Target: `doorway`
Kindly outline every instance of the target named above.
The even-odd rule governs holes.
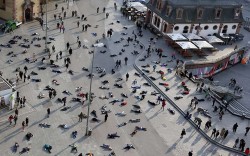
[[[31,21],[31,16],[32,18],[31,13],[31,9],[29,8],[28,7],[25,11],[25,17],[26,21]]]

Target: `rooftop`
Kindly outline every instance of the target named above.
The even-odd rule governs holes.
[[[229,6],[236,5],[234,6],[241,5],[240,3],[234,0],[164,0],[162,1],[168,2],[175,5],[188,5],[197,6],[201,5],[212,6],[221,5],[225,6]]]
[[[0,91],[5,91],[3,90],[11,89],[11,87],[6,80],[4,80],[0,75]]]

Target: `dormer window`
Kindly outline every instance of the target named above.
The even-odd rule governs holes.
[[[172,9],[172,7],[171,6],[167,6],[166,12],[166,16],[170,16]]]
[[[222,13],[222,9],[221,8],[217,8],[215,11],[215,19],[220,19]]]
[[[162,8],[162,0],[158,0],[157,3],[156,8],[159,10],[163,9]]]
[[[197,19],[202,19],[203,15],[203,13],[204,9],[200,8],[198,8],[197,11]]]
[[[182,8],[178,8],[176,11],[176,19],[182,19],[183,13],[183,9]]]
[[[239,18],[241,11],[241,9],[240,8],[236,8],[234,12],[235,12],[234,15],[235,20],[237,18]]]

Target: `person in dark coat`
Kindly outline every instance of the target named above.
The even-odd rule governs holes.
[[[233,126],[233,132],[237,132],[236,131],[238,127],[238,124],[236,122]]]
[[[73,50],[72,50],[71,46],[69,50],[69,55],[72,55]]]
[[[183,138],[184,135],[186,135],[185,129],[183,129],[181,133],[181,137],[179,138]]]
[[[223,139],[225,139],[226,138],[228,134],[228,130],[226,130],[224,134]]]
[[[106,113],[105,116],[105,123],[107,121],[108,117],[108,113]]]
[[[25,123],[27,127],[29,123],[29,118],[27,117],[26,116]]]
[[[48,107],[47,112],[48,118],[50,114],[50,107],[49,109]]]

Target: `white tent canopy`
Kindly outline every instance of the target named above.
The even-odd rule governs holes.
[[[199,36],[195,34],[191,33],[184,33],[183,36],[184,36],[190,40],[201,40],[203,39]]]
[[[176,44],[177,44],[183,49],[198,49],[192,42],[186,41],[184,42],[176,42]]]
[[[210,43],[223,43],[223,41],[217,37],[215,36],[205,36],[204,38]]]
[[[181,34],[179,33],[170,33],[172,34],[167,34],[168,38],[169,37],[174,41],[187,40],[189,40]]]
[[[141,3],[139,2],[129,2],[128,5],[129,7],[133,7],[137,10],[141,12],[143,12],[147,11],[147,7]]]
[[[194,43],[199,49],[208,48],[215,48],[213,46],[206,41],[192,41],[192,43]]]

